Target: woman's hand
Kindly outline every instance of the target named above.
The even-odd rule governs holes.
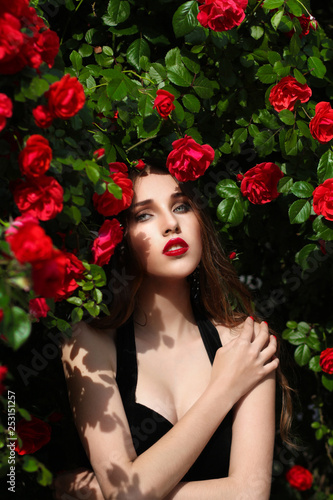
[[[79,468],[74,470],[63,472],[56,476],[52,484],[53,496],[54,500],[68,500],[72,499],[85,500],[104,500],[104,498],[97,482],[96,476],[92,470],[83,468]]]
[[[219,349],[216,353],[212,369],[211,384],[217,388],[222,387],[230,392],[234,404],[261,380],[278,367],[279,361],[275,356],[277,345],[275,337],[269,334],[267,322],[255,323],[251,317],[248,317],[241,326],[241,330],[238,336]]]

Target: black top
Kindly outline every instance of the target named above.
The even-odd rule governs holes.
[[[155,411],[142,404],[136,402],[135,397],[138,372],[133,320],[132,318],[120,327],[117,332],[116,348],[117,352],[117,372],[116,379],[128,421],[133,442],[137,455],[139,455],[148,449],[173,427],[172,423]],[[219,478],[228,476],[229,461],[231,444],[232,428],[232,411],[230,411],[224,419],[198,458],[181,481],[193,481]],[[202,339],[211,363],[213,363],[216,351],[222,344],[218,333],[215,327],[209,320],[195,312],[196,319]]]

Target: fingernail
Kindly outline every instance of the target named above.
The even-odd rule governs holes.
[[[249,315],[250,319],[254,320],[254,319],[251,315],[250,317]]]

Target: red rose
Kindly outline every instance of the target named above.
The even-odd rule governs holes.
[[[25,41],[25,37],[21,31],[21,24],[19,20],[10,13],[4,13],[0,21],[0,74],[13,74],[21,70],[25,66],[26,62],[22,56],[22,52]]]
[[[16,445],[15,450],[19,455],[30,454],[34,453],[49,442],[51,438],[51,426],[47,423],[34,416],[33,415],[30,421],[23,419],[18,422],[16,429],[18,435],[22,441],[22,445],[20,448],[18,442]]]
[[[46,176],[42,176],[35,180],[29,179],[25,181],[23,180],[16,181],[14,184],[14,200],[21,212],[24,213],[28,212],[39,219],[45,221],[53,218],[62,211],[63,205],[63,189],[59,183],[52,177]]]
[[[26,222],[23,218],[23,223],[19,221],[18,224],[14,221],[13,225],[6,231],[5,236],[6,240],[9,244],[16,258],[20,263],[33,262],[50,258],[53,252],[53,246],[51,238],[47,236],[43,228],[38,223],[38,219],[32,220],[27,219]]]
[[[42,317],[46,317],[48,312],[50,308],[43,297],[32,299],[29,302],[29,313],[37,319],[41,318]]]
[[[0,309],[0,322],[4,321],[3,320],[4,314],[3,309]]]
[[[319,362],[323,372],[327,373],[331,375],[333,374],[333,348],[328,348],[321,352],[320,357],[320,362]]]
[[[265,163],[258,164],[246,172],[241,182],[241,193],[248,198],[251,203],[261,205],[271,201],[279,196],[277,189],[278,182],[284,175],[280,169],[276,164],[269,162],[263,162]]]
[[[115,248],[121,241],[123,236],[123,231],[118,220],[116,218],[111,220],[105,220],[98,233],[98,237],[94,240],[92,248],[93,259],[92,263],[102,266],[108,264],[112,255],[113,255]]]
[[[134,165],[137,170],[143,170],[146,166],[145,162],[141,159],[137,161],[135,165]]]
[[[40,53],[41,58],[50,68],[54,65],[54,60],[59,51],[60,44],[58,35],[53,31],[49,29],[41,32],[38,38],[36,43],[36,47]]]
[[[112,162],[110,163],[109,164],[109,170],[111,174],[118,172],[120,172],[124,173],[128,172],[128,168],[125,163],[119,162]]]
[[[6,125],[6,118],[12,117],[12,113],[13,105],[11,100],[6,94],[0,93],[0,131],[2,131]]]
[[[312,487],[313,477],[310,471],[303,467],[299,465],[295,465],[287,472],[286,477],[287,480],[292,487],[300,491],[304,491]]]
[[[305,84],[300,84],[293,76],[287,76],[282,78],[279,83],[272,88],[270,93],[269,100],[272,105],[277,112],[286,109],[293,111],[295,104],[298,100],[303,103],[308,101],[312,94],[312,92],[309,86]]]
[[[62,253],[66,260],[64,280],[62,286],[58,288],[54,296],[55,301],[60,301],[69,297],[73,292],[79,286],[76,281],[82,279],[83,274],[86,270],[81,261],[73,254],[69,252],[62,252]]]
[[[319,102],[315,108],[315,115],[310,122],[309,128],[312,135],[318,141],[323,144],[329,142],[333,137],[333,110],[329,102]]]
[[[234,260],[235,259],[237,255],[235,251],[232,251],[229,255],[229,259],[232,260]]]
[[[8,372],[8,370],[7,366],[0,366],[0,394],[1,396],[4,392],[6,388],[4,384],[2,383],[4,379],[5,379]]]
[[[67,259],[64,253],[58,250],[54,249],[50,258],[34,262],[32,268],[33,287],[36,294],[46,298],[54,298],[58,291],[60,290],[64,283],[67,263]]]
[[[214,159],[214,151],[212,147],[208,145],[199,145],[192,137],[185,135],[185,138],[177,140],[172,143],[173,149],[168,155],[166,165],[171,175],[175,176],[179,181],[184,182],[191,180],[194,180],[203,175],[206,170]]]
[[[45,96],[48,100],[48,107],[52,116],[56,118],[60,118],[65,120],[70,118],[77,114],[84,105],[85,101],[85,96],[82,84],[78,80],[76,77],[71,77],[67,73],[60,81],[53,83],[45,94]]]
[[[123,210],[129,207],[131,203],[133,196],[133,185],[131,180],[127,176],[127,175],[121,172],[117,172],[109,176],[113,179],[113,180],[122,190],[122,198],[118,199],[106,189],[106,191],[101,195],[94,193],[93,197],[93,201],[95,209],[101,214],[105,216],[111,216],[116,215]]]
[[[313,208],[316,214],[325,216],[323,217],[329,220],[333,221],[333,179],[327,179],[314,190],[313,195]]]
[[[52,158],[52,150],[49,145],[49,141],[45,138],[39,135],[33,135],[28,138],[25,146],[20,153],[18,158],[21,172],[28,177],[39,177],[45,173],[49,169]]]
[[[31,111],[34,117],[36,125],[41,128],[47,128],[51,126],[53,119],[53,117],[49,110],[47,106],[41,105],[39,105]]]
[[[204,5],[199,5],[199,13],[197,17],[198,21],[203,27],[212,29],[213,31],[220,32],[229,30],[241,24],[245,17],[245,10],[249,0],[200,0],[198,1]]]
[[[94,151],[93,155],[97,160],[102,158],[105,154],[105,148],[100,148],[95,151]]]
[[[19,17],[26,12],[27,9],[29,5],[29,0],[14,0],[16,1],[8,2],[10,1],[0,3],[0,15],[1,15],[6,12],[8,12],[17,17]]]
[[[173,102],[175,98],[174,95],[173,95],[167,91],[162,89],[163,90],[157,90],[156,97],[154,101],[154,104],[153,109],[157,108],[156,109],[159,114],[162,118],[166,120],[169,116],[171,112],[175,109],[175,104],[174,106]]]
[[[288,16],[292,19],[296,17],[300,23],[302,31],[298,37],[302,38],[310,33],[310,28],[314,30],[316,30],[318,26],[318,24],[313,16],[307,16],[303,14],[299,17],[292,14],[293,13],[288,13]],[[291,30],[285,34],[290,38],[295,34],[295,28]]]

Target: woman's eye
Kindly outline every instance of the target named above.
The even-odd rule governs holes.
[[[178,205],[174,210],[178,212],[185,213],[192,209],[191,208],[189,204],[185,203]]]
[[[151,216],[147,213],[141,213],[137,215],[136,214],[135,219],[136,221],[141,222],[147,220]]]

